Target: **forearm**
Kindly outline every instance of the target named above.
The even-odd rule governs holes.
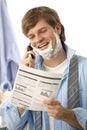
[[[64,119],[63,120],[73,127],[74,127],[80,130],[84,130],[83,129],[77,120],[77,119],[73,111],[68,109],[66,109]]]

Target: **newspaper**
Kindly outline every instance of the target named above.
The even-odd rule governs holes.
[[[62,74],[58,73],[52,73],[41,70],[39,70],[29,67],[22,65],[20,65],[18,70],[14,85],[13,90],[13,92],[11,98],[11,103],[16,106],[21,107],[25,109],[39,111],[45,111],[46,109],[47,108],[43,105],[42,101],[45,99],[53,99],[55,98],[59,88],[61,82]]]

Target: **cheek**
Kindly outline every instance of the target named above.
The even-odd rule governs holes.
[[[36,47],[36,43],[34,41],[30,41],[32,47]]]
[[[52,41],[52,47],[55,48],[56,44],[56,39],[54,35],[53,35],[51,39]]]
[[[54,38],[53,33],[54,32],[48,32],[47,34],[46,32],[45,38],[49,39],[47,40],[52,40],[52,42]]]
[[[35,38],[34,38],[30,40],[30,42],[32,46],[32,47],[36,47],[37,45],[36,41],[35,43]]]

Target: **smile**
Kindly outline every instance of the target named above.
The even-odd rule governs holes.
[[[45,43],[41,45],[38,46],[39,49],[43,50],[47,48],[49,44],[49,42],[48,42],[46,43]]]

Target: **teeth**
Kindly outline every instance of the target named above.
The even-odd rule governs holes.
[[[42,47],[46,45],[44,44],[40,46],[38,47]]]
[[[44,44],[39,46],[38,48],[41,48],[47,45],[47,43]]]

